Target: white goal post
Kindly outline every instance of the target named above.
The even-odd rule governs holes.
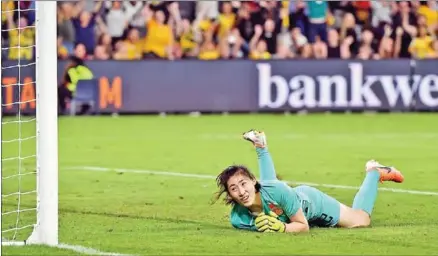
[[[0,75],[2,82],[2,87],[0,91],[1,105],[0,115],[1,119],[0,133],[2,143],[0,153],[2,159],[0,167],[1,180],[0,187],[2,194],[0,199],[2,211],[0,218],[2,235],[1,246],[8,245],[43,244],[52,245],[58,245],[58,132],[57,107],[57,5],[57,1],[35,1],[35,25],[29,24],[35,31],[35,58],[32,63],[35,69],[35,81],[36,91],[34,100],[36,112],[29,117],[20,112],[22,102],[21,98],[20,89],[26,83],[21,80],[21,70],[25,65],[21,65],[21,60],[15,60],[13,66],[6,66],[3,56],[0,60],[1,66]],[[6,104],[4,100],[6,88],[3,82],[3,75],[6,69],[18,69],[18,81],[11,86],[17,86],[18,98],[14,98],[14,103]],[[20,217],[26,211],[35,211],[32,224],[20,227]],[[12,231],[15,238],[17,231],[27,227],[31,230],[25,239],[15,239],[6,238],[7,232]],[[35,139],[34,156],[21,152],[22,145],[31,139]],[[22,187],[26,184],[20,180],[26,175],[32,177],[36,189],[28,190]],[[13,157],[6,155],[6,143],[16,143],[18,151]],[[18,112],[14,117],[4,115],[4,109],[11,105],[15,105]],[[32,120],[36,131],[33,136],[27,135],[24,126]],[[6,193],[4,190],[11,178],[18,179],[17,186],[9,186],[16,191]],[[36,205],[26,207],[20,198],[31,195]],[[26,172],[28,167],[23,164],[25,160],[31,157],[35,158],[32,168],[33,172]],[[20,39],[18,46],[10,46],[2,44],[2,53],[15,47],[19,53],[22,48]],[[15,207],[15,210],[4,211],[4,200],[12,202],[8,207]],[[12,215],[15,220],[13,224],[4,222],[4,218]],[[1,10],[2,15],[7,12],[19,12],[28,10],[20,10],[19,6],[16,10]],[[14,160],[13,167],[5,167],[7,160]],[[9,28],[1,27],[2,34],[13,29]],[[18,128],[13,131],[5,126],[12,125]],[[22,32],[17,28],[12,28],[18,31],[18,36]],[[13,136],[19,134],[12,139],[3,136]],[[13,197],[18,199],[9,200]],[[31,65],[27,63],[26,68]]]

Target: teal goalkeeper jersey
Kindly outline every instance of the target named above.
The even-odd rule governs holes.
[[[263,212],[267,215],[271,211],[277,214],[280,220],[286,223],[290,223],[290,217],[296,214],[299,209],[302,208],[306,218],[309,220],[313,219],[315,214],[309,199],[308,196],[300,191],[289,186],[284,182],[277,180],[272,180],[270,181],[262,181],[260,191],[263,207]],[[246,207],[236,204],[232,209],[230,219],[232,226],[239,229],[244,229],[256,231],[255,222],[255,217]]]
[[[290,223],[290,218],[301,208],[310,226],[317,226],[322,227],[335,226],[339,220],[340,216],[340,204],[337,200],[314,188],[309,186],[299,186],[292,188],[285,183],[277,179],[273,162],[271,156],[266,148],[256,148],[260,173],[260,183],[261,187],[260,191],[263,208],[263,212],[267,215],[271,211],[277,214],[280,220],[286,223]],[[231,209],[230,219],[232,226],[239,229],[244,229],[256,231],[255,223],[255,216],[245,207],[237,204]]]

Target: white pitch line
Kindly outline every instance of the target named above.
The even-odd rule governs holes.
[[[78,253],[89,255],[93,255],[112,256],[132,256],[128,254],[123,254],[111,252],[106,252],[91,248],[78,245],[60,244],[58,245],[54,246],[52,246],[57,248],[71,250]]]
[[[152,170],[142,170],[130,169],[114,168],[86,166],[80,166],[76,167],[71,167],[67,169],[72,170],[80,170],[100,172],[110,172],[129,173],[150,174],[166,176],[171,176],[184,177],[204,179],[215,179],[216,177],[212,175],[193,174],[177,172],[154,171]],[[306,182],[296,181],[284,181],[290,184],[302,185],[306,185],[316,187],[335,188],[340,189],[357,190],[360,188],[356,186],[341,185],[329,184],[323,184]],[[423,195],[438,196],[438,192],[428,191],[411,190],[388,188],[377,188],[381,191],[385,191],[397,193],[401,193]]]

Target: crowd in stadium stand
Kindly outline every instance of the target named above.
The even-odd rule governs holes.
[[[35,31],[34,26],[35,18],[35,1],[9,1],[1,0],[2,14],[2,30],[1,34],[2,38],[2,59],[34,59]]]
[[[64,59],[72,55],[85,60],[94,60],[185,59],[215,60],[220,59],[286,59],[295,58],[316,59],[339,58],[345,59],[430,58],[438,58],[438,4],[436,0],[422,1],[304,1],[184,1],[180,2],[158,1],[80,1],[58,2],[58,58]],[[11,15],[7,12],[2,14],[3,27],[26,26],[34,22],[34,14]],[[21,34],[21,46],[33,45],[33,28],[27,28]],[[9,33],[1,33],[11,47],[18,45],[18,32],[10,29]],[[28,59],[33,57],[33,52],[20,50],[21,58]],[[11,9],[10,3],[18,5],[12,1],[2,1],[3,10]],[[35,1],[20,1],[21,8],[27,8]],[[7,57],[14,59],[18,58],[18,53],[11,49]]]

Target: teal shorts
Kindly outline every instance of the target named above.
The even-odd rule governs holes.
[[[333,227],[337,225],[339,221],[340,217],[340,202],[330,196],[315,188],[308,186],[302,185],[294,188],[298,193],[303,194],[306,199],[308,205],[302,209],[305,211],[312,211],[305,215],[309,216],[308,222],[311,227]]]

